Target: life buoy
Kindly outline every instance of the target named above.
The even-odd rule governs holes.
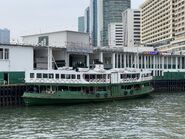
[[[108,96],[107,92],[106,94],[105,92],[104,97],[107,98]]]
[[[132,96],[134,91],[132,89],[131,91],[130,89],[130,93]]]
[[[98,93],[97,92],[96,97],[100,97],[100,94]]]

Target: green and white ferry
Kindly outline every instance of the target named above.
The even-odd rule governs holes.
[[[147,95],[153,91],[153,87],[149,84],[152,79],[151,72],[137,69],[119,69],[105,70],[102,64],[97,64],[93,70],[91,69],[79,68],[78,70],[74,70],[69,68],[63,68],[59,70],[35,70],[27,72],[26,73],[25,81],[28,87],[26,92],[23,94],[23,98],[27,106],[40,105],[57,105],[61,104],[66,105],[72,104],[87,103],[100,102],[118,100],[132,98],[140,97],[146,95]]]

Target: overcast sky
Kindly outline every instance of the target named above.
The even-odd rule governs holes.
[[[15,40],[16,40],[20,37],[19,36],[36,33],[41,33],[50,31],[65,30],[77,30],[78,16],[83,15],[84,11],[84,10],[89,4],[89,0],[0,0],[1,7],[0,8],[0,28],[7,28],[11,30],[11,38]],[[132,0],[132,8],[137,8],[142,4],[144,0]]]

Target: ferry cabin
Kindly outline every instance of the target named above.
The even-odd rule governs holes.
[[[53,71],[35,71],[26,72],[26,84],[29,86],[28,89],[29,92],[46,93],[53,94],[57,92],[79,92],[87,94],[96,94],[94,93],[107,94],[108,96],[107,92],[112,95],[111,93],[112,91],[111,85],[117,85],[116,89],[117,88],[121,88],[120,89],[125,91],[132,90],[138,90],[142,89],[142,85],[149,86],[149,81],[153,79],[150,72],[145,72],[138,70],[137,71],[133,69],[125,70],[110,70],[108,71],[103,69],[99,69],[95,68],[95,70],[84,69],[80,69],[77,71],[71,70],[69,69]]]

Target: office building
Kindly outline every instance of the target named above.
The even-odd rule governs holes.
[[[140,43],[140,10],[128,9],[122,13],[123,27],[123,46],[130,47],[138,46]]]
[[[122,12],[129,8],[130,8],[130,0],[91,0],[90,10],[91,14],[90,15],[92,16],[90,21],[92,38],[94,43],[94,46],[108,46],[108,25],[111,23],[117,23],[122,22]]]
[[[142,32],[141,30],[142,43],[147,44],[157,44],[155,45],[169,44],[173,39],[175,34],[174,29],[175,29],[174,26],[173,18],[174,20],[173,13],[173,6],[175,2],[174,0],[147,0],[142,4],[141,9],[142,15],[141,20],[142,28],[141,26]]]
[[[85,33],[89,33],[90,29],[90,13],[89,8],[88,6],[85,10],[84,17],[84,31]]]
[[[110,23],[108,27],[108,34],[109,46],[112,47],[123,47],[123,24],[121,23]]]
[[[91,43],[93,46],[97,46],[97,33],[98,29],[97,31],[98,23],[97,19],[98,11],[98,6],[97,8],[98,4],[97,5],[98,1],[99,0],[90,0],[90,8],[89,6],[90,14],[90,33],[89,33],[90,35]]]

